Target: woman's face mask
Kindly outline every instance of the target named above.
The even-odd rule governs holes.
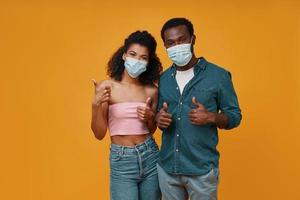
[[[132,78],[136,78],[141,74],[147,70],[147,65],[148,63],[146,61],[140,60],[130,57],[125,57],[125,61],[124,64],[125,68],[128,73]]]

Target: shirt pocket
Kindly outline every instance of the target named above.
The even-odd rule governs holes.
[[[195,97],[197,101],[205,106],[210,106],[208,105],[215,104],[216,102],[216,93],[213,88],[206,89],[208,88],[193,88],[191,93],[190,104],[192,108],[195,108],[195,106],[192,102],[192,97]]]

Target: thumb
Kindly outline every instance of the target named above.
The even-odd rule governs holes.
[[[151,97],[148,97],[146,101],[146,106],[151,107],[152,100]]]
[[[202,106],[202,104],[198,102],[198,101],[194,96],[192,99],[192,103],[198,107]]]
[[[168,108],[168,106],[166,102],[163,103],[163,109],[162,107],[163,111],[167,112]]]
[[[97,85],[97,81],[95,79],[91,79],[95,87]]]
[[[104,88],[105,90],[109,90],[110,91],[111,90],[111,86],[110,85],[106,85]]]

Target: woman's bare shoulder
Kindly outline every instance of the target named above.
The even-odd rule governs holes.
[[[155,85],[147,85],[146,87],[145,85],[145,90],[147,94],[152,96],[156,96],[158,92],[158,87]]]
[[[117,83],[113,80],[111,79],[106,79],[104,80],[99,81],[99,84],[103,86],[112,86]]]

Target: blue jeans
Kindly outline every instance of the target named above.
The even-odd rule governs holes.
[[[158,181],[157,166],[156,166],[159,154],[159,150],[157,145],[155,141],[151,135],[143,142],[132,147],[122,146],[114,144],[111,144],[110,149],[110,194],[112,200],[161,200],[161,194]]]
[[[163,199],[170,200],[186,200],[190,197],[191,200],[217,200],[217,190],[218,186],[219,172],[218,168],[212,168],[207,174],[201,175],[173,175],[168,173],[157,163],[157,167],[159,179],[159,183],[162,193]]]

